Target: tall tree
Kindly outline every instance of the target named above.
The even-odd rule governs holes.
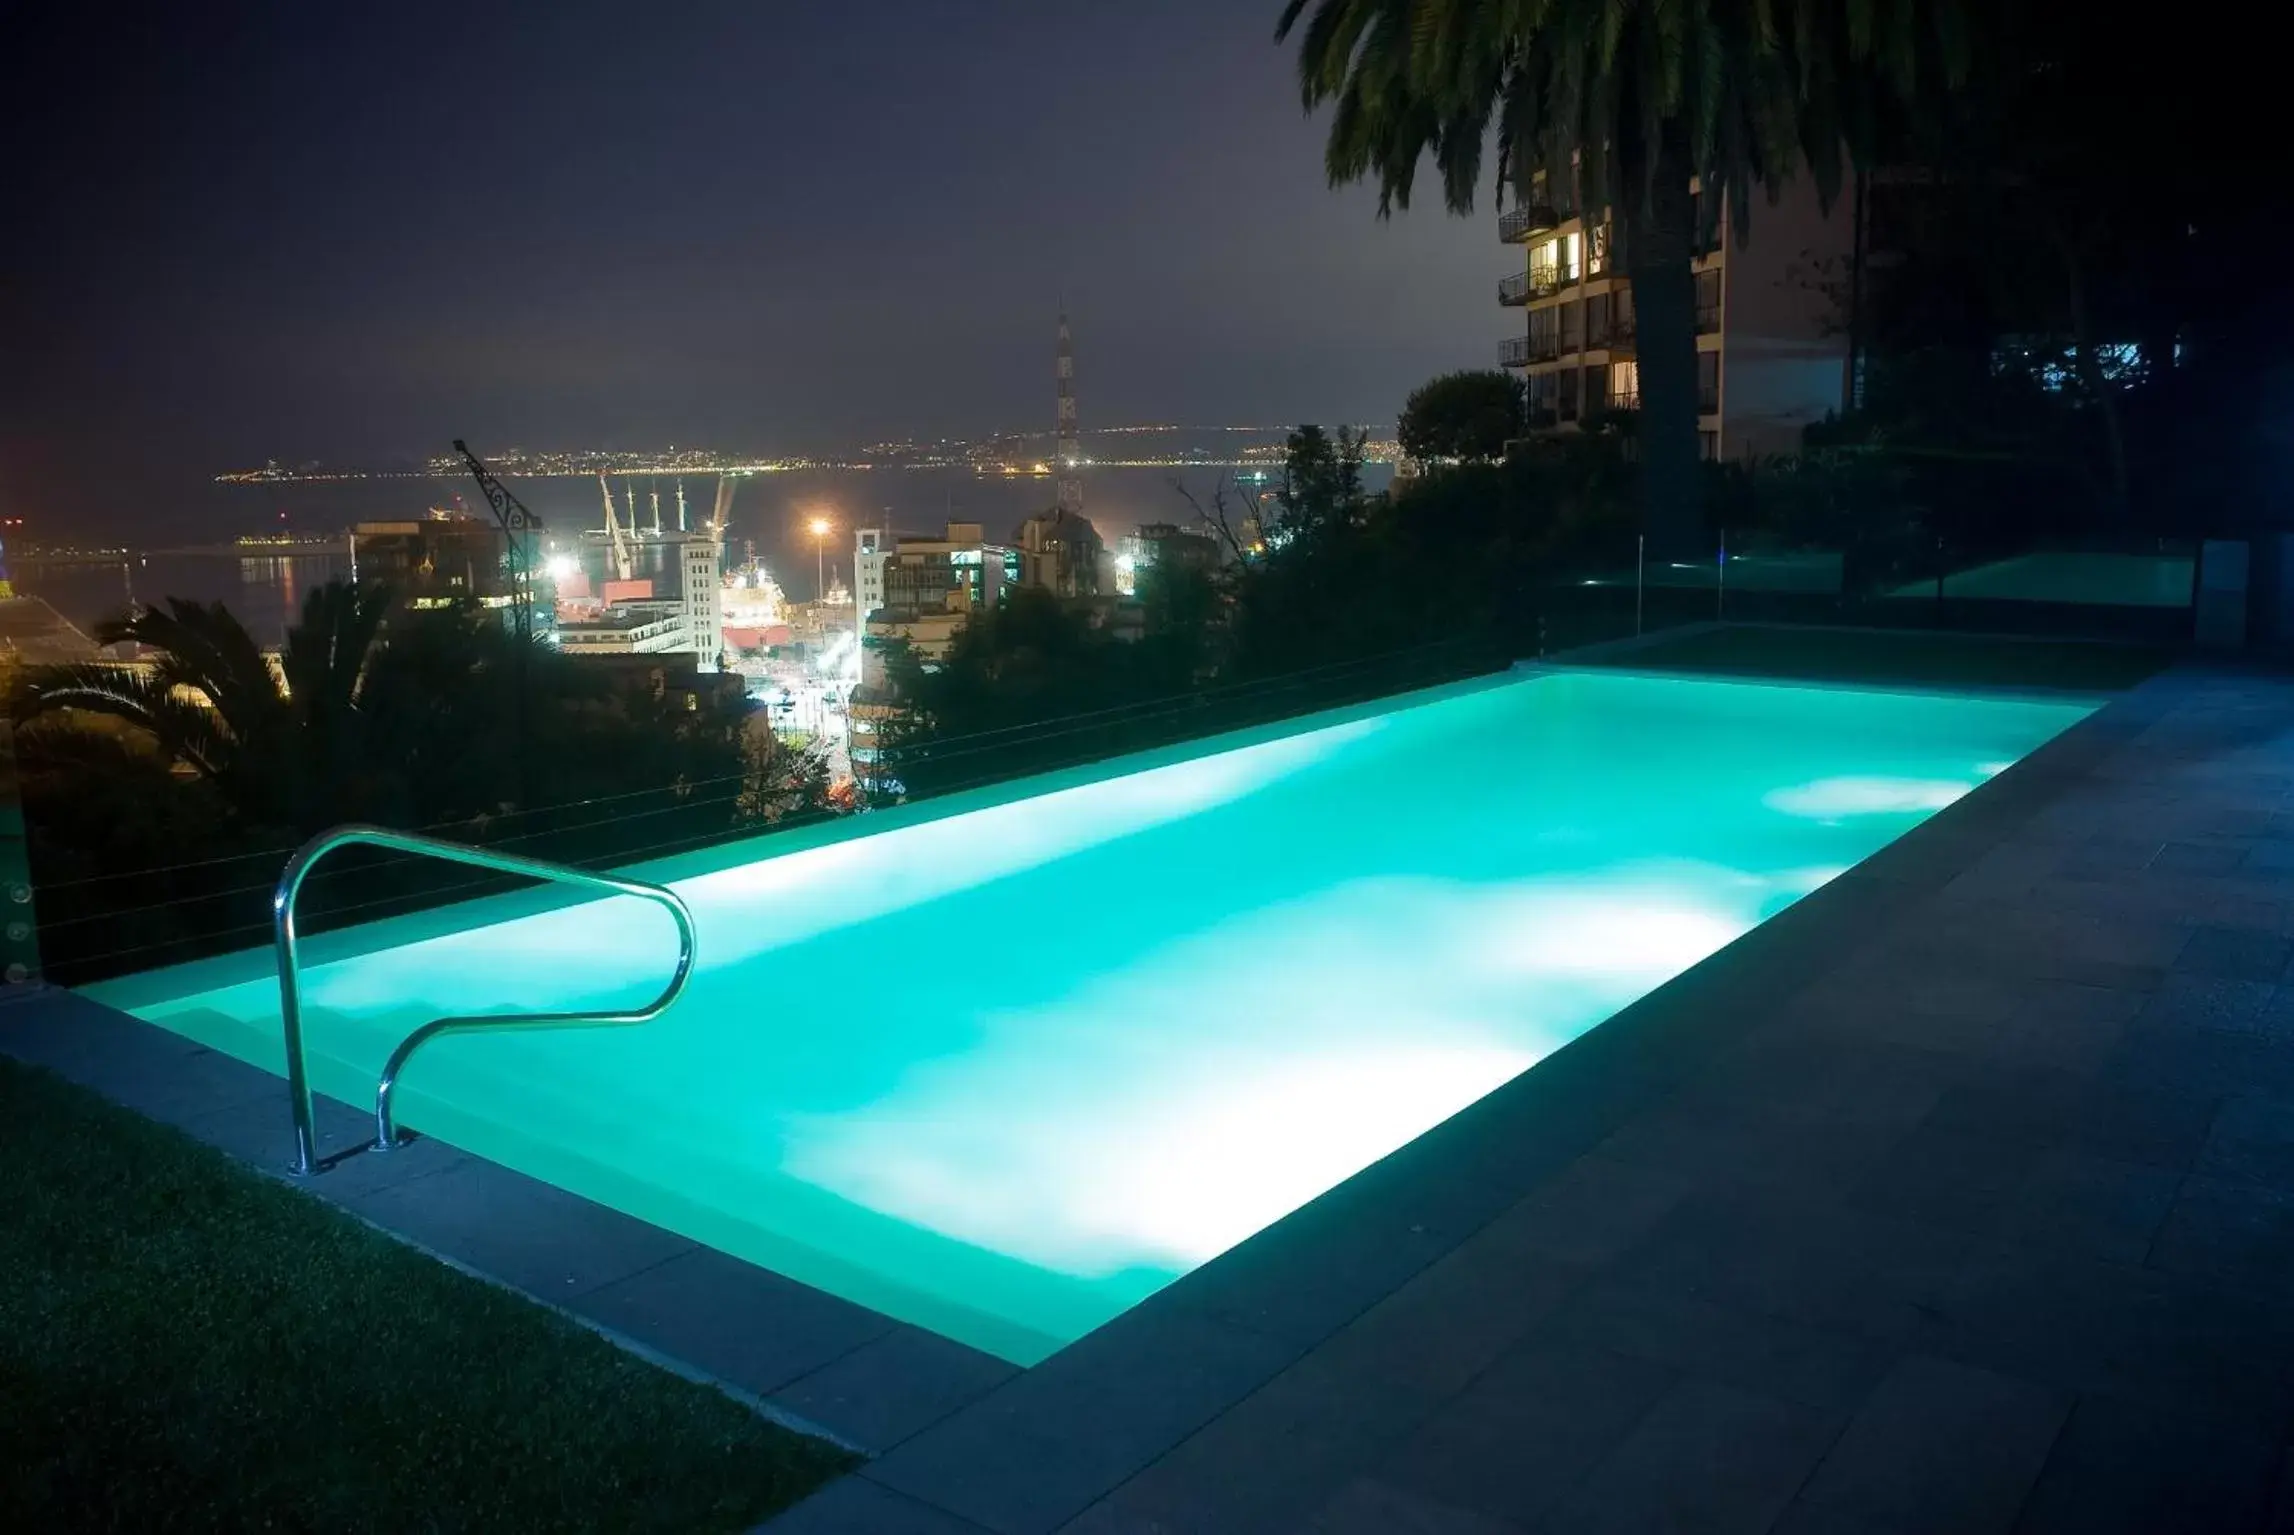
[[[1408,205],[1420,161],[1431,156],[1451,211],[1470,213],[1494,128],[1498,178],[1525,201],[1540,186],[1574,189],[1577,207],[1612,210],[1637,314],[1644,526],[1660,550],[1701,540],[1692,261],[1698,229],[1691,179],[1727,198],[1739,236],[1749,224],[1751,191],[1806,172],[1826,199],[1839,189],[1846,154],[1861,154],[1874,143],[1889,107],[1957,77],[1967,50],[1965,0],[1287,0],[1276,31],[1284,40],[1312,7],[1298,45],[1304,105],[1331,108],[1325,167],[1334,185],[1375,179],[1383,215]]]
[[[1404,453],[1422,462],[1487,462],[1503,456],[1507,442],[1520,435],[1527,409],[1521,382],[1503,371],[1486,369],[1455,372],[1438,376],[1411,392],[1398,422],[1398,437]]]

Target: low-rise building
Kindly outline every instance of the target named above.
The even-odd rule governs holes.
[[[436,607],[470,599],[495,608],[509,605],[513,589],[506,535],[496,521],[436,510],[421,519],[363,522],[351,529],[350,544],[353,580],[386,584],[410,607]]]
[[[1063,598],[1093,597],[1099,593],[1101,568],[1105,555],[1105,545],[1092,523],[1078,512],[1060,508],[1028,518],[1017,527],[1014,540],[1020,557],[1020,582],[1050,591]]]
[[[649,601],[599,609],[576,619],[561,616],[556,629],[557,644],[564,653],[577,656],[644,655],[675,653],[693,654],[683,604]],[[713,669],[714,655],[708,660]]]

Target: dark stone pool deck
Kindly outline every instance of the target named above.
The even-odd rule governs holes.
[[[369,1219],[877,1455],[770,1526],[777,1534],[1083,1531],[1501,1532],[1535,1530],[2046,1531],[2294,1529],[2294,681],[2187,669],[2142,685],[1964,801],[1430,1134],[1033,1369],[1022,1372],[436,1144],[349,1161],[311,1186]],[[0,1009],[0,1044],[264,1165],[285,1146],[277,1080],[76,999],[52,996]],[[333,1105],[324,1123],[335,1145],[363,1136],[361,1117]]]

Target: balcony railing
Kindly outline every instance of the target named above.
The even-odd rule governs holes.
[[[1700,389],[1697,400],[1697,410],[1700,415],[1714,415],[1720,411],[1720,397],[1717,388],[1709,390]]]
[[[1562,212],[1549,202],[1534,201],[1500,213],[1498,224],[1501,243],[1522,244],[1534,236],[1553,230],[1561,222]]]
[[[1610,413],[1624,413],[1638,411],[1640,404],[1638,392],[1626,392],[1610,394],[1603,403],[1603,409]]]
[[[1609,225],[1603,224],[1586,231],[1584,249],[1585,268],[1588,280],[1613,274],[1613,236]]]
[[[1527,340],[1527,359],[1531,362],[1541,362],[1553,360],[1563,353],[1563,339],[1556,333],[1540,333],[1532,331]]]
[[[1501,278],[1498,284],[1498,302],[1504,306],[1518,306],[1527,302],[1531,292],[1530,278],[1526,272],[1509,274]]]
[[[1500,338],[1499,349],[1500,365],[1506,367],[1525,367],[1531,360],[1530,337],[1523,335]]]
[[[1716,304],[1698,304],[1695,311],[1695,332],[1699,335],[1716,334],[1721,328],[1721,307]]]
[[[1612,318],[1605,327],[1595,330],[1589,338],[1589,346],[1614,350],[1630,348],[1636,339],[1637,327],[1633,315]]]
[[[1532,266],[1528,274],[1528,292],[1531,297],[1546,297],[1558,292],[1564,284],[1564,279],[1560,268],[1556,265]]]

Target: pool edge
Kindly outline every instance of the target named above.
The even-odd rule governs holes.
[[[1743,1039],[1795,972],[1817,973],[1846,934],[1896,914],[1969,870],[2010,826],[2027,821],[2101,757],[2165,712],[2162,700],[2203,670],[2177,665],[2113,696],[1991,780],[1441,1124],[880,1459],[834,1483],[765,1527],[786,1533],[836,1529],[836,1488],[859,1480],[973,1528],[1050,1530],[1083,1513],[1264,1387],[1469,1239],[1496,1216]],[[1113,1413],[1124,1430],[1114,1448],[1091,1441]]]

